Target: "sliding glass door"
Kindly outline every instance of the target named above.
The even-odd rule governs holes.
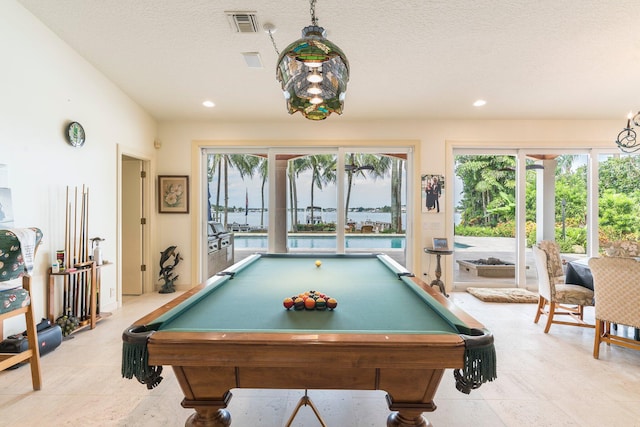
[[[537,276],[529,247],[541,240],[554,240],[559,243],[563,257],[568,261],[590,254],[591,236],[598,231],[588,221],[591,212],[597,213],[597,207],[590,207],[590,201],[594,196],[591,183],[593,174],[588,167],[593,156],[588,151],[528,150],[454,150],[455,166],[454,201],[454,233],[455,237],[454,270],[455,284],[461,289],[469,286],[524,287],[537,288]]]

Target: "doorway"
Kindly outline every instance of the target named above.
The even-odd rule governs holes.
[[[146,223],[145,216],[145,181],[146,173],[144,160],[126,155],[122,155],[121,162],[122,166],[121,187],[121,235],[122,295],[142,295],[145,290],[145,228]]]

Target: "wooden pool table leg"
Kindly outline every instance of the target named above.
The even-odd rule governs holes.
[[[185,423],[185,427],[229,427],[231,423],[231,414],[225,409],[232,396],[231,392],[227,392],[221,400],[190,400],[184,399],[181,404],[185,408],[193,408],[196,412],[189,417]]]
[[[410,419],[404,416],[408,414],[402,414],[398,412],[390,414],[387,420],[387,427],[432,427],[434,426],[419,413],[414,417],[410,416],[414,414],[409,415]]]
[[[387,419],[387,427],[434,427],[431,423],[422,416],[422,412],[431,412],[435,410],[436,406],[433,402],[423,403],[394,403],[390,395],[386,395],[386,399],[390,410],[395,411],[390,414]]]

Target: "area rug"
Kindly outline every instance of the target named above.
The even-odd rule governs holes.
[[[516,303],[538,303],[538,295],[525,289],[515,288],[482,288],[470,287],[466,289],[468,293],[485,302]]]

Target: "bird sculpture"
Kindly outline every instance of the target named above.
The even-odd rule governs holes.
[[[176,246],[170,246],[161,252],[160,265],[160,279],[164,281],[160,290],[159,293],[171,293],[175,292],[174,282],[180,276],[174,273],[175,268],[179,263],[182,258],[178,252],[176,252]]]

